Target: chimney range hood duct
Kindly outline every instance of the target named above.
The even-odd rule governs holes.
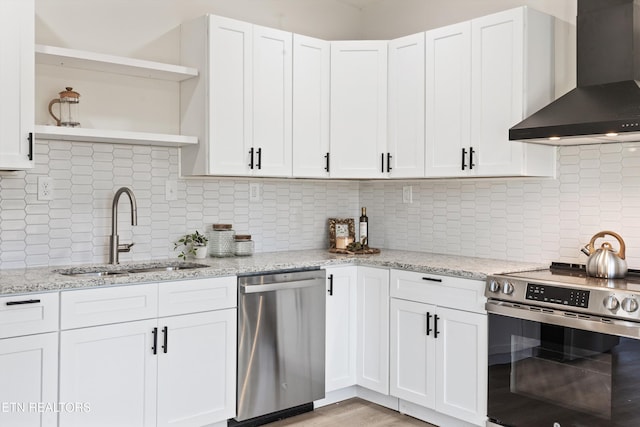
[[[640,141],[640,9],[634,0],[578,0],[577,27],[577,87],[516,125],[509,130],[509,139],[513,140],[554,145],[573,145],[614,142]]]

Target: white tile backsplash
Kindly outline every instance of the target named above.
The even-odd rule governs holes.
[[[368,208],[371,245],[393,249],[411,249],[449,254],[500,258],[518,261],[547,262],[554,260],[585,263],[586,258],[578,251],[599,230],[612,230],[622,235],[627,247],[627,258],[630,268],[640,268],[640,144],[635,143],[559,147],[558,179],[514,178],[506,179],[430,180],[410,181],[413,188],[413,204],[402,204],[402,188],[408,182],[382,181],[362,182],[360,190],[360,203]],[[419,211],[419,221],[408,220],[410,213]]]
[[[327,217],[355,217],[359,209],[359,182],[280,180],[259,180],[263,185],[263,202],[249,202],[249,179],[178,178],[179,149],[171,148],[79,143],[60,141],[36,141],[36,166],[32,171],[0,175],[0,269],[33,266],[108,262],[108,236],[111,232],[111,206],[114,193],[121,186],[131,187],[137,199],[138,226],[130,226],[130,206],[126,194],[120,198],[118,223],[121,242],[136,242],[131,252],[121,254],[120,260],[141,260],[174,257],[173,242],[187,232],[202,231],[213,223],[232,223],[237,233],[252,234],[257,251],[324,248],[328,245]],[[37,176],[50,176],[53,180],[54,201],[37,200]],[[165,201],[165,183],[168,179],[178,181],[178,201]]]
[[[598,231],[608,229],[618,232],[626,240],[628,265],[640,269],[640,144],[634,143],[559,148],[557,179],[516,178],[498,179],[382,181],[336,181],[205,178],[180,179],[178,175],[178,149],[170,148],[38,141],[36,145],[36,166],[32,171],[0,175],[0,268],[83,263],[107,261],[108,237],[111,232],[111,205],[114,192],[121,186],[130,186],[136,195],[138,206],[138,226],[131,228],[128,197],[122,196],[119,207],[119,233],[122,242],[135,241],[131,254],[121,254],[122,260],[176,257],[172,242],[181,235],[217,222],[232,223],[236,232],[252,234],[258,252],[323,248],[327,246],[327,217],[359,217],[359,206],[366,206],[370,222],[370,244],[376,247],[498,258],[520,261],[547,262],[554,260],[583,263],[585,258],[578,250]],[[37,200],[37,176],[50,176],[53,180],[54,201]],[[178,201],[165,201],[165,183],[168,179],[178,182]],[[249,200],[249,181],[262,183],[262,201],[255,202]],[[413,204],[402,204],[402,187],[412,185]]]

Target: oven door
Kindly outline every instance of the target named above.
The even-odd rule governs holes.
[[[604,319],[494,301],[489,301],[486,306],[489,314],[488,393],[488,425],[527,427],[561,427],[640,426],[640,325],[632,322]]]

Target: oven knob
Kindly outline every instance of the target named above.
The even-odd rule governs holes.
[[[513,293],[514,291],[514,285],[509,282],[505,281],[502,288],[502,292],[507,295],[509,295]]]
[[[611,295],[604,299],[603,303],[605,307],[609,310],[613,311],[617,310],[619,306],[619,302],[617,298],[613,295]]]
[[[628,298],[624,298],[622,302],[622,306],[623,310],[629,313],[633,313],[634,312],[638,309],[638,303],[636,299],[635,298],[627,297]]]
[[[499,282],[495,280],[491,280],[490,284],[489,285],[489,291],[493,293],[499,292],[501,287]]]

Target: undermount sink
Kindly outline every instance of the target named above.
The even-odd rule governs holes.
[[[148,264],[137,266],[133,265],[129,266],[118,266],[112,269],[94,269],[86,270],[81,267],[77,268],[72,268],[61,270],[57,270],[56,273],[67,276],[86,277],[102,277],[140,273],[171,271],[186,270],[202,268],[208,267],[208,265],[188,262],[172,262],[170,263]]]

